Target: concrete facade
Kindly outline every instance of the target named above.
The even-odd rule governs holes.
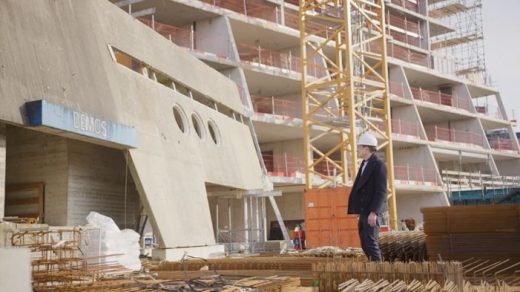
[[[420,207],[450,205],[449,195],[442,171],[454,171],[460,168],[470,174],[478,172],[491,175],[516,175],[520,170],[520,158],[518,141],[512,133],[512,124],[508,119],[498,91],[477,79],[458,77],[452,67],[432,49],[433,38],[452,32],[455,28],[444,23],[430,14],[431,4],[426,0],[385,2],[390,21],[388,58],[393,126],[393,137],[398,213],[398,220],[412,217],[421,223]],[[149,0],[132,5],[132,12],[155,7],[158,12],[153,16],[156,23],[155,30],[173,42],[183,47],[195,56],[244,88],[247,99],[242,101],[254,112],[253,121],[270,179],[276,189],[283,192],[283,198],[277,198],[284,218],[303,219],[303,208],[300,203],[303,196],[303,137],[300,94],[298,7],[286,1],[255,1],[252,9],[248,1],[232,0],[219,2],[182,0],[158,1]],[[497,128],[509,131],[511,151],[497,148],[495,141],[489,141],[486,135]],[[481,111],[482,100],[491,100],[498,106],[499,118],[491,110]],[[243,209],[239,203],[231,212],[236,219],[242,217]],[[220,222],[226,221],[230,215],[221,213]],[[267,210],[268,222],[274,217],[268,206]],[[332,55],[333,48],[324,48],[325,53]],[[192,36],[193,41],[186,41],[186,35]],[[325,142],[321,150],[326,151],[328,146]],[[151,17],[147,17],[148,25],[151,26]],[[128,11],[128,6],[122,6],[123,11]]]
[[[121,206],[100,207],[95,200],[102,200],[104,206],[114,205],[121,197],[105,198],[113,193],[122,194],[120,189],[124,162],[122,151],[128,151],[128,166],[141,202],[150,218],[161,248],[207,246],[206,250],[215,245],[215,241],[206,192],[206,183],[242,190],[257,190],[262,188],[262,174],[250,130],[243,122],[246,112],[241,102],[239,90],[234,83],[139,22],[107,1],[41,1],[26,6],[16,1],[0,2],[0,68],[0,98],[3,105],[0,111],[0,120],[22,127],[27,125],[22,108],[25,102],[42,99],[128,126],[134,126],[138,135],[138,148],[125,150],[120,146],[90,138],[57,134],[120,150],[104,150],[56,136],[42,136],[39,142],[25,141],[39,159],[47,159],[37,144],[48,143],[57,159],[53,161],[53,173],[67,172],[62,175],[55,191],[50,189],[50,198],[60,198],[56,208],[75,210],[79,204],[83,206],[68,216],[53,209],[51,202],[46,203],[46,219],[51,223],[77,223],[90,207],[120,214]],[[123,52],[146,66],[148,75],[133,71],[118,63],[114,56],[114,49]],[[12,173],[7,173],[8,181],[18,182],[28,180],[15,160]],[[159,73],[187,90],[183,91],[161,84],[154,76]],[[184,132],[177,126],[173,110],[175,106],[183,112]],[[203,138],[198,137],[192,121],[192,114],[196,114],[202,123]],[[38,180],[45,169],[41,168],[30,181]],[[89,155],[101,155],[100,160],[89,161]],[[8,153],[24,150],[8,146]],[[202,98],[209,103],[199,102],[196,98]],[[88,162],[93,168],[84,167]],[[97,185],[102,180],[105,185]],[[133,209],[135,204],[126,207]]]

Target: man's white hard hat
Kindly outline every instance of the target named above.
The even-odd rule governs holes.
[[[375,136],[371,133],[370,132],[366,132],[359,136],[357,145],[372,146],[377,147],[377,140]]]

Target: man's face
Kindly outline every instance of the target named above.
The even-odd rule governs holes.
[[[365,158],[369,153],[369,147],[361,145],[358,145],[357,148],[357,153],[359,158],[365,159]]]

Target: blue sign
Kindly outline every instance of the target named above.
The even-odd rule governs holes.
[[[43,126],[73,133],[119,144],[133,148],[137,148],[137,132],[135,128],[106,120],[95,116],[89,113],[74,110],[70,108],[43,100],[36,100],[38,101],[27,102],[25,106],[29,121],[30,126]]]

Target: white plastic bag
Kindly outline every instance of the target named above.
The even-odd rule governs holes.
[[[139,259],[140,252],[139,239],[139,234],[131,229],[125,229],[121,231],[111,218],[92,211],[86,218],[89,225],[99,228],[101,233],[101,248],[100,255],[107,255],[122,254],[117,257],[117,261],[122,265],[131,270],[141,270],[141,263]],[[110,261],[112,259],[106,259]]]

